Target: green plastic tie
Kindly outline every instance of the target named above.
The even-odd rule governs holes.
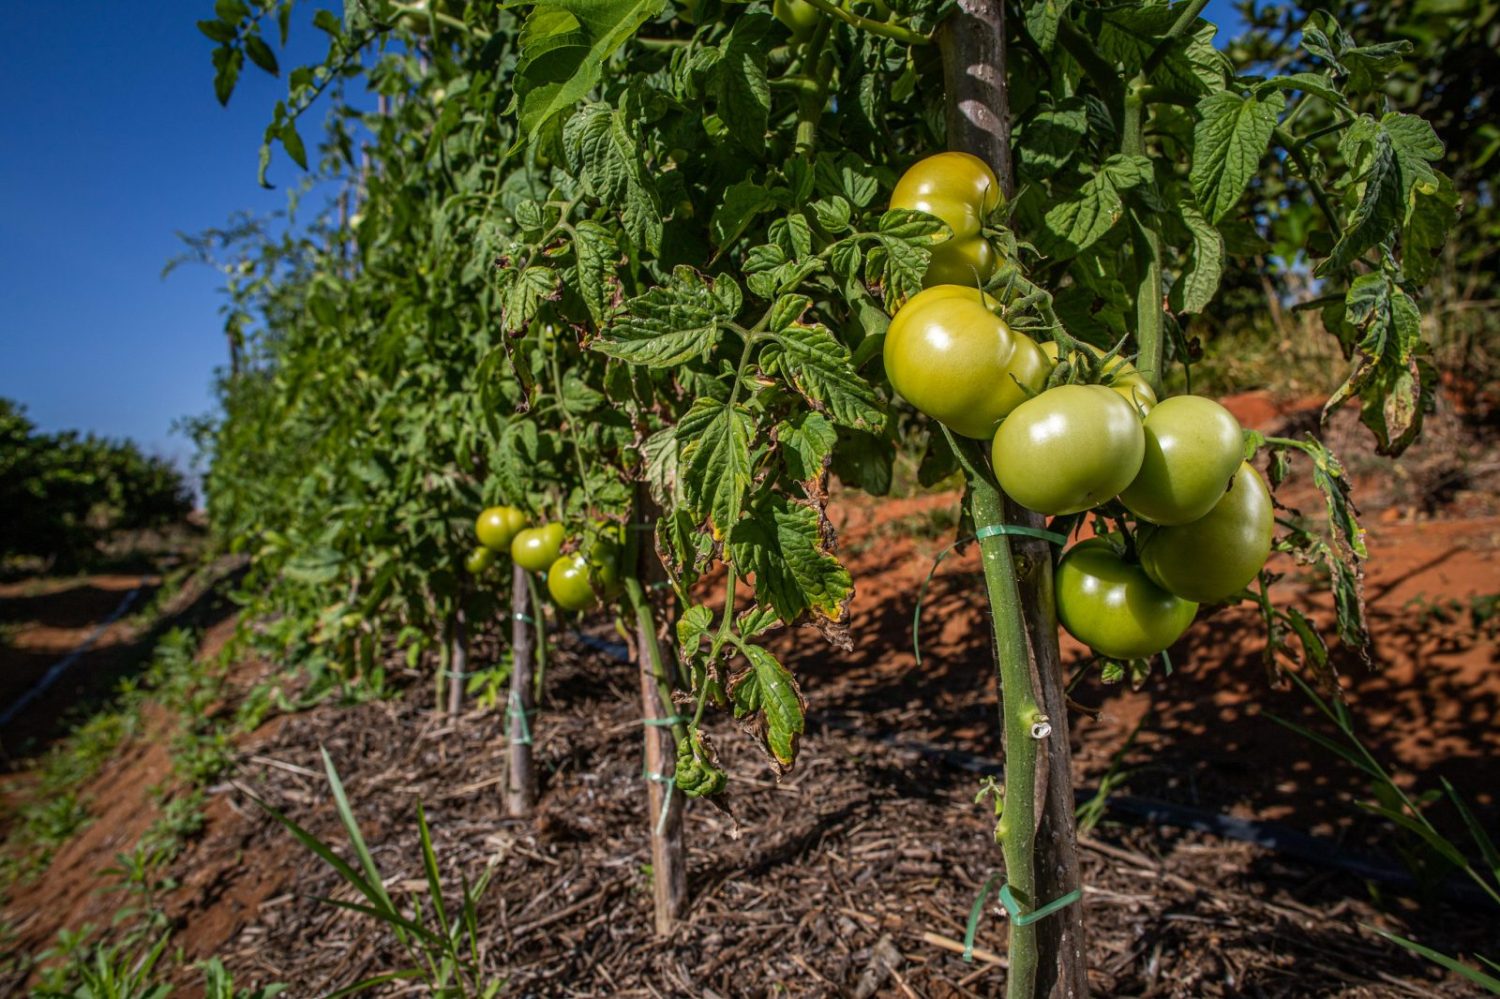
[[[535,619],[529,615],[524,613],[517,612],[512,614],[513,620],[515,620],[530,624],[535,624]]]
[[[641,719],[641,723],[646,726],[665,727],[671,727],[681,723],[685,723],[691,720],[689,716],[676,714],[663,718],[645,718]]]
[[[1081,900],[1083,893],[1081,889],[1076,889],[1028,913],[1023,912],[1007,881],[999,887],[999,900],[1015,925],[1024,926],[1037,922]],[[1001,875],[997,873],[986,880],[972,906],[966,928],[964,943],[963,960],[972,964],[975,935],[986,899]]]
[[[1021,536],[1038,538],[1060,547],[1068,543],[1065,535],[1043,529],[1011,524],[993,524],[977,529],[974,539],[979,540],[1000,535]]]
[[[656,835],[661,836],[664,831],[666,819],[670,810],[672,798],[676,788],[675,776],[662,774],[646,770],[643,765],[643,778],[646,780],[666,784],[667,790],[663,802],[661,811],[656,828]]]
[[[519,720],[521,738],[512,740],[513,744],[531,745],[533,741],[527,717],[528,713],[520,703],[519,694],[513,689],[509,696],[509,705],[507,713],[510,718]]]
[[[920,587],[913,615],[912,633],[915,658],[917,667],[922,665],[919,636],[920,616],[927,591],[942,561],[956,548],[969,542],[1002,535],[1013,535],[1040,538],[1060,547],[1066,544],[1068,538],[1058,533],[1022,525],[996,524],[979,528],[974,536],[962,538],[945,547],[936,557],[926,577]]]

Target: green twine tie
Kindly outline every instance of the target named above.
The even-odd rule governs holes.
[[[521,738],[512,740],[513,744],[531,745],[533,741],[527,717],[528,713],[521,704],[518,693],[512,689],[509,698],[508,716],[519,722]]]
[[[1076,889],[1045,905],[1028,913],[1023,912],[1008,883],[1002,883],[999,889],[999,900],[1016,926],[1024,926],[1034,923],[1081,900],[1083,894],[1081,889]],[[997,872],[986,880],[974,902],[968,919],[964,942],[963,961],[973,963],[974,940],[985,901],[997,882],[1002,878]]]
[[[994,524],[979,528],[974,536],[957,540],[943,549],[936,557],[929,572],[920,587],[913,615],[912,634],[916,664],[919,668],[922,663],[919,636],[920,617],[923,603],[930,584],[944,558],[959,546],[974,541],[996,536],[1009,535],[1039,538],[1060,547],[1066,544],[1067,539],[1064,535],[1042,529],[1010,524]]]

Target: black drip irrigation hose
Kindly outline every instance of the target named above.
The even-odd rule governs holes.
[[[1330,839],[1309,834],[1281,823],[1241,818],[1179,804],[1131,795],[1107,795],[1104,808],[1113,817],[1207,833],[1228,840],[1247,843],[1315,867],[1334,870],[1405,893],[1416,894],[1435,889],[1448,901],[1477,909],[1497,910],[1493,900],[1464,879],[1451,877],[1435,885],[1424,883],[1394,861],[1352,852]],[[997,759],[877,732],[845,719],[810,714],[807,725],[853,733],[895,748],[915,753],[971,774],[1003,776],[1003,763]],[[574,629],[572,635],[581,644],[624,663],[631,660],[629,645],[589,635]],[[1080,804],[1097,798],[1097,790],[1075,789],[1075,800]]]
[[[120,618],[131,606],[140,593],[142,584],[138,584],[127,592],[113,611],[93,629],[91,633],[65,657],[49,667],[40,680],[0,714],[0,729],[4,729],[29,705],[53,686],[75,664],[91,649],[107,628]]]

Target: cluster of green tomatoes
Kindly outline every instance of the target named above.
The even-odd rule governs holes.
[[[965,153],[942,153],[915,164],[896,185],[891,207],[923,211],[944,221],[953,234],[936,243],[923,289],[894,315],[883,346],[885,368],[892,385],[909,403],[959,436],[990,441],[995,479],[1010,498],[1037,513],[1064,518],[1118,502],[1136,526],[1126,531],[1124,515],[1113,517],[1121,529],[1072,544],[1056,569],[1057,617],[1068,632],[1104,656],[1123,661],[1161,653],[1186,631],[1200,604],[1222,601],[1242,591],[1257,576],[1271,550],[1275,514],[1267,485],[1245,459],[1244,434],[1233,415],[1213,400],[1188,394],[1159,401],[1150,383],[1126,360],[1081,346],[1066,357],[1066,371],[1058,372],[1060,348],[1013,329],[998,314],[999,302],[975,288],[995,273],[995,251],[981,231],[984,220],[999,204],[999,185],[986,163]]]
[[[549,594],[559,607],[572,611],[587,611],[598,605],[601,599],[613,599],[621,590],[618,544],[607,538],[596,538],[585,555],[580,538],[569,544],[563,524],[553,522],[530,527],[526,515],[513,505],[486,508],[477,519],[475,529],[479,544],[468,556],[464,567],[473,575],[481,576],[495,564],[498,555],[508,553],[513,563],[530,572],[544,573]],[[564,546],[572,549],[564,554]]]

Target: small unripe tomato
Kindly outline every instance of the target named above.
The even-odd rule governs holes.
[[[994,301],[971,288],[943,285],[917,293],[897,312],[887,331],[882,349],[887,376],[898,393],[919,410],[964,436],[987,440],[1006,411],[1000,389],[1016,346],[1009,326],[986,307]]]
[[[1222,601],[1250,585],[1270,554],[1274,531],[1274,506],[1264,481],[1254,468],[1242,461],[1227,490],[1206,516],[1184,525],[1143,530],[1137,538],[1142,567],[1158,586],[1183,598],[1205,603]]]
[[[1127,562],[1105,538],[1092,538],[1075,544],[1062,558],[1054,575],[1058,620],[1070,634],[1099,653],[1113,659],[1129,660],[1155,655],[1172,645],[1191,625],[1198,605],[1165,591],[1151,581],[1141,567]]]
[[[496,557],[494,551],[487,547],[481,545],[475,547],[467,557],[465,563],[466,570],[472,575],[477,576],[481,575],[493,565]]]
[[[560,523],[549,523],[517,532],[511,544],[512,561],[529,571],[538,572],[546,571],[557,558],[564,538],[564,530]]]
[[[1102,373],[1106,384],[1132,404],[1143,417],[1157,404],[1157,396],[1150,384],[1128,360],[1117,355],[1104,365]],[[1048,341],[1040,345],[1055,364],[1059,355],[1057,342]],[[1095,358],[1101,357],[1101,352],[1089,345],[1080,345]],[[1075,358],[1070,354],[1070,361]]]
[[[620,547],[611,539],[601,537],[590,549],[588,560],[591,582],[597,585],[605,599],[612,599],[618,596],[623,588],[620,578]]]
[[[1140,519],[1159,525],[1183,525],[1205,516],[1223,496],[1243,458],[1243,435],[1239,423],[1226,408],[1202,396],[1177,396],[1159,403],[1144,417],[1145,455],[1138,475],[1120,495],[1121,502]]]
[[[978,157],[962,152],[944,152],[925,158],[909,168],[899,180],[892,194],[891,207],[925,212],[942,220],[952,231],[952,238],[961,239],[978,235],[985,218],[999,206],[1002,196],[998,181],[992,169]]]
[[[1112,499],[1133,480],[1141,465],[1145,444],[1140,418],[1124,397],[1100,385],[1058,385],[1019,405],[1000,425],[992,446],[993,469],[1002,488],[1013,499],[1032,510],[1048,515],[1076,514]]]
[[[987,282],[996,270],[998,259],[993,247],[982,235],[960,239],[950,239],[936,245],[932,250],[928,267],[924,274],[923,283],[924,289],[939,285],[957,285],[973,288],[980,287]]]
[[[498,506],[485,509],[478,517],[476,523],[476,534],[481,544],[486,548],[496,552],[508,551],[517,532],[526,527],[527,522],[525,514],[513,506]]]
[[[803,42],[811,36],[821,16],[820,11],[804,0],[773,0],[773,16],[790,30],[794,38]]]
[[[560,556],[551,562],[547,572],[547,587],[554,601],[564,609],[572,611],[585,611],[595,606],[599,602],[589,579],[590,570],[588,561],[580,552]]]

